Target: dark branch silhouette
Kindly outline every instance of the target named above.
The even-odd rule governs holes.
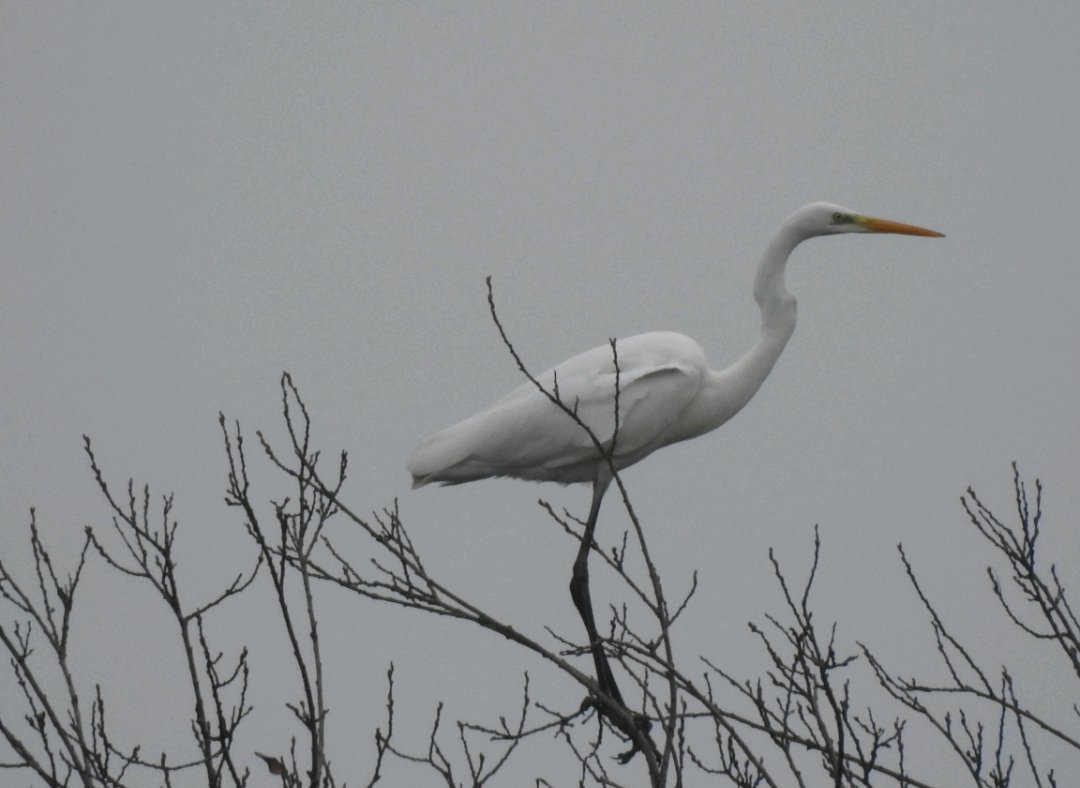
[[[555,532],[569,538],[619,583],[617,595],[599,614],[586,594],[593,630],[584,644],[544,626],[502,619],[488,609],[492,599],[469,598],[440,576],[439,563],[422,556],[396,504],[363,516],[346,501],[349,463],[343,451],[328,462],[312,441],[311,416],[290,375],[280,381],[285,440],[278,446],[260,432],[253,457],[239,422],[220,417],[226,465],[225,503],[251,541],[247,568],[213,590],[180,570],[176,551],[183,538],[172,495],[155,495],[143,484],[111,485],[88,439],[84,448],[110,522],[86,528],[75,560],[62,567],[41,537],[37,511],[31,510],[25,554],[0,555],[1,638],[11,690],[0,709],[0,769],[45,786],[172,785],[184,778],[215,786],[277,785],[300,788],[397,783],[399,774],[418,769],[444,785],[492,786],[509,782],[510,764],[529,764],[530,749],[557,742],[564,766],[583,785],[689,786],[705,780],[738,786],[944,786],[963,779],[977,788],[1064,785],[1052,767],[1080,761],[1080,710],[1047,709],[1023,690],[1022,672],[973,650],[938,607],[902,545],[898,570],[906,574],[941,669],[935,676],[915,676],[864,645],[840,639],[842,611],[817,610],[813,592],[825,547],[816,529],[807,568],[793,573],[771,550],[767,559],[783,604],[748,624],[762,668],[755,675],[739,677],[724,663],[729,643],[714,654],[678,655],[672,634],[695,604],[699,573],[677,579],[678,594],[667,594],[623,482],[611,467],[630,526],[607,543],[588,533],[587,520],[540,503]],[[408,615],[437,616],[459,622],[462,638],[492,632],[522,654],[521,693],[504,700],[505,714],[486,720],[456,720],[439,697],[430,698],[431,717],[403,720],[395,699],[417,689],[387,666],[382,722],[352,735],[365,754],[329,753],[327,730],[339,718],[330,712],[327,663],[343,658],[324,647],[323,592],[329,585]],[[158,711],[188,720],[191,736],[159,754],[111,718],[103,687],[72,662],[78,621],[102,602],[86,592],[85,578],[96,572],[113,572],[157,604],[184,666],[187,704]],[[1012,517],[1002,517],[970,488],[961,500],[972,535],[993,549],[987,588],[1014,640],[1044,661],[1056,660],[1064,687],[1080,677],[1080,629],[1061,567],[1046,559],[1042,485],[1025,481],[1013,466]],[[286,740],[261,742],[257,751],[241,751],[239,734],[255,710],[248,677],[260,668],[262,653],[215,646],[211,621],[224,606],[241,605],[258,593],[274,601],[281,626],[281,652],[291,656],[295,700],[257,713],[285,715],[296,732]],[[952,754],[951,766],[929,762],[922,750],[935,736]],[[255,489],[253,462],[277,474],[266,490]],[[586,702],[562,708],[567,687],[586,693]],[[421,746],[402,744],[402,728],[423,733]],[[557,784],[537,773],[536,786]],[[574,418],[574,408],[549,394]]]

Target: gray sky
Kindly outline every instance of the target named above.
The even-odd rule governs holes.
[[[483,277],[492,274],[503,321],[536,370],[611,338],[662,328],[693,335],[721,367],[752,344],[759,320],[750,293],[754,262],[777,223],[803,203],[821,199],[946,232],[946,240],[853,236],[812,241],[795,252],[787,283],[800,300],[800,326],[769,380],[745,411],[715,434],[662,452],[625,474],[665,576],[675,590],[698,568],[704,577],[683,655],[718,654],[749,676],[760,664],[744,621],[777,604],[765,552],[773,544],[792,569],[806,567],[815,522],[825,539],[821,614],[840,621],[840,635],[919,662],[930,643],[894,553],[898,541],[973,639],[990,647],[1000,629],[991,605],[950,599],[963,584],[980,584],[986,553],[967,532],[957,498],[969,483],[1007,511],[1011,459],[1046,483],[1047,541],[1060,565],[1077,567],[1075,479],[1080,466],[1079,323],[1074,304],[1080,285],[1080,121],[1077,4],[942,3],[602,4],[189,4],[6,5],[0,25],[0,233],[0,387],[0,548],[23,550],[30,506],[60,554],[76,548],[83,524],[107,522],[79,445],[87,432],[117,484],[130,475],[177,496],[191,594],[227,581],[252,555],[234,512],[226,510],[217,411],[280,436],[278,374],[287,368],[302,389],[325,449],[348,448],[353,465],[347,497],[357,511],[379,509],[399,497],[403,516],[445,580],[535,633],[545,624],[578,633],[565,585],[573,552],[534,503],[538,496],[581,511],[588,492],[505,481],[410,492],[403,465],[410,448],[429,433],[482,407],[520,381],[487,316]],[[399,664],[399,722],[420,748],[437,696],[451,717],[489,722],[513,711],[524,668],[570,699],[579,691],[484,633],[351,601],[334,609],[330,678],[341,695],[334,708],[339,773],[367,766],[369,732],[380,718],[387,662]],[[133,600],[134,586],[95,568],[84,592],[103,603],[78,642],[86,671],[116,689],[127,678],[144,683],[145,697],[113,700],[151,738],[185,734],[188,725],[134,712],[150,697],[177,704],[161,681],[177,658],[140,656],[153,608]],[[294,696],[257,652],[250,749],[274,750],[290,732],[280,704]],[[229,634],[254,645],[279,639],[279,624],[252,598]],[[560,778],[551,764],[521,755],[516,776]],[[609,504],[599,536],[616,539],[626,518]]]

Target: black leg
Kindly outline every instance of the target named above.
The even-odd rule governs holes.
[[[610,474],[604,469],[598,476],[593,486],[593,495],[589,514],[574,565],[570,585],[571,596],[585,627],[596,672],[596,677],[600,690],[621,706],[625,705],[602,646],[593,611],[589,586],[588,559],[592,544],[601,502],[611,480]]]
[[[626,706],[603,648],[596,625],[591,600],[588,570],[588,560],[602,499],[612,479],[610,474],[605,467],[598,474],[593,486],[593,494],[589,515],[574,564],[570,586],[571,596],[585,626],[590,650],[594,663],[599,691],[618,707],[614,714],[606,703],[598,704],[597,709],[611,721],[631,742],[631,749],[620,755],[619,761],[625,764],[640,750],[646,750],[656,757],[655,747],[648,735],[649,723],[647,719],[630,711]]]

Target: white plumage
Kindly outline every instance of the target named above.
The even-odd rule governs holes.
[[[732,366],[720,371],[710,370],[704,351],[693,339],[674,332],[654,332],[617,340],[619,375],[619,427],[613,458],[616,469],[625,468],[665,445],[699,436],[723,424],[749,401],[771,370],[795,327],[795,299],[784,287],[784,270],[790,253],[801,241],[815,236],[851,232],[885,232],[927,236],[941,235],[933,231],[861,215],[835,205],[817,202],[801,209],[784,222],[761,259],[753,291],[762,312],[762,334],[755,346]],[[507,476],[536,481],[595,482],[606,466],[587,433],[528,380],[491,407],[430,437],[413,452],[407,463],[415,488],[432,482],[456,484],[489,477]],[[611,346],[604,345],[577,355],[536,377],[552,393],[557,379],[560,400],[573,409],[608,451],[615,431],[616,370]]]
[[[432,436],[415,450],[408,463],[416,487],[432,481],[454,484],[497,475],[565,483],[594,481],[597,452],[594,443],[579,425],[538,390],[529,380],[487,409]],[[618,341],[619,430],[615,451],[617,467],[625,467],[664,445],[694,436],[686,432],[685,415],[702,389],[702,380],[710,374],[703,351],[692,339],[675,333],[655,332]],[[615,427],[616,368],[611,346],[604,345],[582,353],[537,376],[537,381],[554,393],[557,380],[560,399],[588,426],[605,449],[610,449]]]
[[[571,575],[570,592],[586,629],[596,671],[597,691],[606,713],[639,748],[641,731],[624,704],[598,632],[589,592],[588,559],[600,505],[615,470],[627,467],[666,445],[698,436],[725,423],[749,401],[769,374],[796,326],[796,300],[783,284],[786,265],[791,253],[800,242],[816,236],[856,232],[882,232],[924,236],[941,236],[932,230],[864,216],[829,203],[815,203],[798,210],[783,223],[760,259],[753,292],[761,311],[761,334],[754,346],[728,369],[712,371],[700,346],[687,336],[668,332],[648,333],[617,341],[618,377],[613,349],[606,344],[576,356],[535,378],[587,426],[601,446],[600,452],[585,429],[528,380],[489,408],[432,436],[417,448],[406,463],[415,487],[431,483],[455,484],[498,475],[559,483],[592,482],[592,502]]]

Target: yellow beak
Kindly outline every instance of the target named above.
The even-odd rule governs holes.
[[[871,232],[900,234],[927,237],[944,237],[943,233],[913,225],[872,217],[859,215],[855,217],[855,222]]]

